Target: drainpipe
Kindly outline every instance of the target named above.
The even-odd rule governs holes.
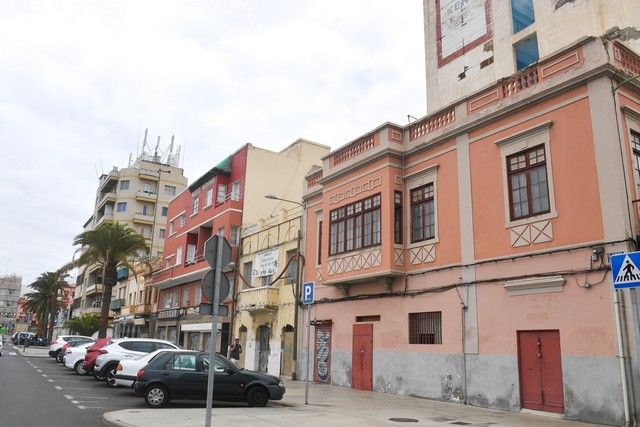
[[[461,300],[461,308],[462,342],[462,376],[463,384],[462,382],[463,392],[463,404],[467,405],[467,376],[466,359],[465,342],[466,336],[465,332],[466,326],[466,312],[468,308]]]
[[[621,314],[618,291],[620,290],[614,289],[613,294],[613,299],[615,311],[615,316],[616,334],[618,346],[618,356],[620,365],[622,388],[623,397],[624,415],[625,421],[624,426],[630,426],[631,424],[630,418],[629,401],[627,385],[627,381],[626,364],[624,359],[623,344],[622,340],[623,338],[621,327]]]

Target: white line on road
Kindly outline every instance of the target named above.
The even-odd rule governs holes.
[[[41,373],[42,371],[43,370],[37,369],[36,368],[37,372]],[[34,368],[35,368],[35,367],[34,366]]]
[[[45,374],[42,374],[41,376],[46,378],[47,377],[49,376]]]
[[[85,409],[85,407],[81,405],[78,405],[78,408],[81,409]]]
[[[54,386],[54,388],[56,388],[58,390],[62,390],[62,387],[58,386]]]
[[[46,380],[49,382],[54,382],[54,380],[50,379]]]
[[[87,407],[79,405],[77,407],[80,409],[105,409],[105,407]]]
[[[86,388],[70,387],[66,387],[65,385],[64,389],[73,390],[90,390],[90,388]]]
[[[11,356],[15,356],[18,354],[15,352],[9,352],[8,354]]]
[[[89,396],[76,396],[76,398],[91,399],[101,399],[106,400],[109,398],[107,397]]]
[[[73,396],[69,395],[64,395],[64,397],[70,400],[74,399],[73,398]]]

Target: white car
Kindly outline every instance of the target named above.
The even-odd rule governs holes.
[[[184,351],[179,349],[160,349],[146,355],[137,359],[131,359],[121,360],[116,369],[115,382],[117,386],[131,387],[136,380],[138,371],[149,363],[158,355],[165,352],[169,352]]]
[[[75,370],[76,373],[80,375],[85,375],[86,371],[83,367],[84,358],[87,351],[87,348],[94,344],[94,342],[89,342],[81,344],[74,347],[70,347],[65,350],[65,354],[63,358],[64,365],[68,368]]]
[[[99,350],[99,354],[96,360],[94,368],[94,378],[98,380],[105,380],[110,387],[116,387],[115,376],[117,373],[117,365],[122,360],[133,359],[137,359],[157,350],[164,349],[180,349],[180,347],[168,341],[148,338],[122,338],[115,341]]]
[[[90,337],[75,335],[61,335],[56,338],[56,340],[51,343],[50,348],[48,353],[50,357],[57,358],[61,351],[63,346],[69,342],[78,341],[83,341],[87,342],[89,341],[93,342],[94,340]]]

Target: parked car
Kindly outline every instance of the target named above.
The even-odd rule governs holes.
[[[149,363],[155,358],[164,352],[170,352],[185,351],[180,349],[161,349],[148,354],[138,359],[131,359],[121,360],[116,369],[115,382],[117,386],[131,387],[136,380],[136,376],[138,371]]]
[[[146,338],[124,338],[116,340],[112,343],[100,349],[94,368],[94,378],[99,380],[104,379],[109,387],[116,387],[115,376],[117,373],[117,366],[120,361],[124,359],[136,359],[159,349],[180,349],[180,347],[168,341]]]
[[[72,369],[81,376],[87,374],[83,367],[84,358],[88,347],[94,344],[94,342],[87,342],[85,343],[80,343],[73,347],[70,346],[64,350],[63,362],[67,368]]]
[[[181,352],[166,352],[159,355],[137,373],[134,391],[139,396],[143,396],[147,405],[152,408],[159,408],[167,404],[170,399],[206,399],[209,363],[209,354],[183,351]],[[285,387],[282,381],[277,377],[261,373],[238,368],[222,355],[217,354],[213,363],[215,378],[213,395],[215,400],[226,401],[245,401],[251,406],[265,406],[269,400],[280,400],[284,396]]]
[[[59,351],[56,357],[56,361],[59,363],[63,363],[64,362],[64,358],[67,349],[79,346],[80,345],[88,343],[94,343],[93,339],[89,339],[91,340],[77,340],[68,342],[62,346],[61,351]]]
[[[62,348],[67,342],[69,342],[81,340],[85,342],[93,341],[93,339],[89,337],[76,335],[60,335],[51,344],[49,352],[49,356],[56,359]]]
[[[98,338],[92,346],[88,347],[84,358],[83,367],[87,374],[90,374],[94,372],[94,367],[96,359],[99,354],[99,350],[113,342],[112,338]]]
[[[29,340],[29,343],[33,342],[35,337],[35,333],[29,332],[19,332],[14,339],[13,342],[14,345],[24,345],[26,340]]]

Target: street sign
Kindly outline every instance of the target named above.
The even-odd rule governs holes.
[[[201,284],[202,294],[210,304],[213,300],[213,294],[215,278],[215,270],[212,269],[206,272],[202,279]],[[228,277],[223,272],[220,276],[219,293],[219,298],[221,302],[228,298],[230,290],[230,283]]]
[[[314,302],[314,292],[315,282],[305,282],[303,285],[302,299],[302,303],[306,305],[315,303]]]
[[[218,240],[220,237],[223,241],[222,254],[222,268],[226,267],[231,260],[231,247],[226,239],[222,236],[214,235],[205,242],[204,258],[208,262],[211,267],[215,269],[216,265],[218,244]]]
[[[626,253],[616,254],[611,256],[611,264],[613,283],[615,289],[640,287],[640,269],[637,267],[640,266],[640,252],[630,252]]]

